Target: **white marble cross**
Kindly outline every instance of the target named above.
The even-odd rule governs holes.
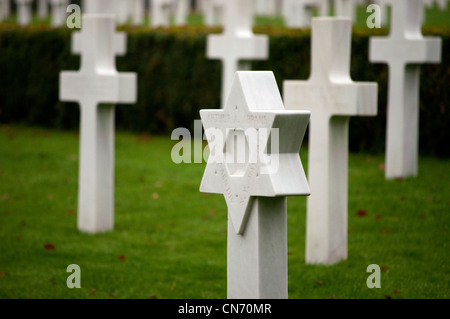
[[[129,0],[109,0],[111,1],[115,1],[116,11],[116,19],[118,24],[121,25],[127,24],[128,21],[130,16],[129,17],[130,12],[129,8],[130,2]]]
[[[380,8],[380,12],[381,24],[383,27],[387,25],[388,19],[388,13],[386,0],[374,0],[374,3],[378,5]]]
[[[110,0],[85,0],[83,4],[84,6],[84,12],[89,14],[96,13],[100,13],[115,14],[115,7],[116,3],[114,1]]]
[[[144,0],[133,0],[132,6],[131,9],[132,23],[135,25],[142,25],[144,21],[145,9],[145,7]]]
[[[309,188],[299,156],[299,150],[311,115],[308,111],[285,111],[283,104],[273,73],[268,71],[238,71],[235,75],[225,109],[218,110],[201,110],[200,114],[211,151],[200,187],[201,192],[224,194],[228,209],[227,298],[287,298],[287,225],[286,196],[297,195],[309,195]]]
[[[437,3],[440,10],[445,10],[447,9],[448,1],[450,0],[436,0]]]
[[[446,10],[447,6],[447,2],[450,0],[422,0],[423,4],[428,8],[433,8],[433,7],[436,3],[438,7],[440,10]]]
[[[319,16],[329,16],[329,9],[328,0],[283,0],[283,6],[282,10],[285,21],[286,26],[290,28],[302,28],[309,27],[311,23],[312,13],[311,11],[312,7],[317,7],[319,10]]]
[[[0,0],[0,22],[6,19],[10,16],[11,12],[11,5],[10,0]]]
[[[256,0],[256,13],[257,15],[266,16],[274,16],[277,14],[276,1],[277,0]]]
[[[231,85],[232,80],[236,71],[241,70],[251,70],[251,63],[247,60],[262,60],[268,58],[269,44],[269,38],[265,35],[254,35],[252,30],[253,22],[253,8],[254,2],[251,0],[228,0],[224,5],[225,15],[224,34],[212,34],[207,36],[207,57],[210,59],[220,59],[222,62],[222,74],[221,107],[224,107]]]
[[[66,21],[66,12],[68,4],[68,0],[51,0],[52,10],[52,26],[57,27],[63,26],[63,25]]]
[[[151,26],[155,27],[164,26],[169,26],[173,10],[173,6],[174,4],[173,0],[152,0],[151,5],[150,14]]]
[[[81,108],[80,137],[79,185],[78,202],[78,229],[85,232],[94,233],[113,229],[114,219],[114,108],[113,103],[134,103],[136,99],[136,89],[137,79],[135,73],[117,73],[115,65],[115,55],[124,54],[126,49],[126,35],[122,33],[115,33],[115,16],[108,14],[83,14],[82,30],[73,34],[72,41],[72,51],[77,54],[81,54],[81,67],[79,71],[63,71],[60,75],[60,100],[65,101],[79,102]]]
[[[186,25],[187,23],[187,18],[190,12],[190,0],[177,0],[176,2],[175,15],[175,25]]]
[[[38,0],[38,2],[37,13],[38,17],[42,19],[47,18],[49,11],[49,0]]]
[[[17,10],[17,20],[19,25],[24,26],[29,25],[31,21],[32,17],[32,0],[16,0]]]
[[[385,178],[403,178],[418,175],[418,137],[419,109],[420,63],[438,63],[441,58],[441,39],[436,37],[423,37],[421,33],[421,24],[423,9],[421,0],[396,0],[390,2],[391,8],[391,29],[388,37],[371,37],[369,45],[369,60],[374,63],[387,63],[389,68],[387,116]]]
[[[347,17],[352,19],[352,21],[355,21],[356,17],[356,13],[355,6],[361,1],[357,0],[334,0],[334,16],[339,17]]]
[[[204,0],[203,5],[203,10],[204,24],[207,26],[211,26],[222,25],[223,23],[224,0]]]
[[[286,109],[305,109],[311,111],[311,120],[309,138],[308,178],[311,189],[311,195],[307,201],[306,258],[306,263],[331,264],[347,258],[347,224],[348,214],[347,209],[348,187],[348,128],[350,116],[372,116],[377,114],[377,83],[353,82],[350,76],[351,32],[352,24],[350,18],[321,18],[312,19],[311,71],[309,79],[305,81],[289,80],[284,82],[284,100]]]

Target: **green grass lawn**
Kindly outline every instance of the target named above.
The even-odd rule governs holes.
[[[226,240],[227,212],[223,196],[199,193],[199,187],[205,164],[173,164],[170,156],[172,147],[177,143],[169,138],[118,132],[116,136],[115,204],[115,229],[111,232],[95,235],[80,233],[76,227],[78,164],[78,133],[2,125],[0,133],[0,298],[226,298]],[[433,158],[420,158],[420,172],[417,178],[385,181],[382,169],[383,155],[349,154],[349,218],[348,259],[332,266],[305,265],[305,197],[288,198],[288,253],[289,298],[450,298],[449,254],[450,210],[450,161]],[[81,269],[81,289],[68,289],[66,267],[77,263]],[[377,263],[381,268],[381,288],[368,289],[366,267]],[[300,155],[307,168],[307,147],[303,147]]]

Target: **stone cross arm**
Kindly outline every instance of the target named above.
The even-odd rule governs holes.
[[[228,57],[232,58],[236,60],[249,59],[253,60],[260,59],[266,59],[268,56],[268,48],[269,40],[267,36],[263,35],[254,35],[249,35],[237,38],[238,37],[223,35],[210,35],[207,40],[207,54],[208,58],[217,59],[225,59]]]
[[[368,82],[367,83],[361,82],[339,83],[310,83],[310,81],[288,80],[284,82],[284,88],[285,104],[287,109],[296,109],[300,108],[312,111],[312,117],[317,112],[323,114],[328,114],[329,117],[336,116],[353,116],[357,115],[366,116],[375,116],[377,113],[377,84]]]
[[[441,59],[441,39],[437,37],[429,37],[404,40],[394,40],[387,37],[371,37],[369,44],[369,61],[374,62],[382,63],[384,62],[396,64],[410,64],[435,63],[439,63]]]
[[[60,101],[83,102],[88,101],[96,104],[101,103],[135,103],[137,98],[136,93],[137,78],[135,73],[125,73],[97,74],[93,75],[75,71],[64,71],[60,73]]]

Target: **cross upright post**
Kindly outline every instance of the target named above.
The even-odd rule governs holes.
[[[51,4],[52,8],[51,13],[52,11],[52,23],[51,21],[52,26],[56,27],[60,27],[64,24],[66,15],[66,9],[68,4],[68,0],[51,0]]]
[[[377,84],[352,82],[350,75],[351,29],[352,24],[350,18],[312,18],[311,74],[307,81],[292,80],[284,81],[284,98],[286,109],[298,110],[305,109],[311,111],[311,120],[309,138],[308,178],[312,194],[307,200],[306,259],[306,263],[331,264],[347,258],[348,182],[348,129],[350,116],[376,115],[377,107]]]
[[[42,19],[47,17],[48,15],[49,9],[48,5],[49,6],[48,0],[38,0],[38,4],[37,11],[38,17]]]
[[[0,0],[0,22],[6,19],[10,16],[11,12],[11,5],[10,0]]]
[[[32,17],[32,0],[16,0],[17,10],[17,20],[19,25],[24,26],[29,25],[31,21]]]
[[[116,14],[116,9],[114,1],[108,0],[85,0],[84,3],[84,12],[90,14],[96,13],[111,14]],[[122,41],[124,40],[119,40]]]
[[[174,2],[170,0],[151,0],[150,17],[152,27],[169,26],[173,8]]]

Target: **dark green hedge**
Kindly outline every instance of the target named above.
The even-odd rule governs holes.
[[[117,58],[118,71],[138,72],[138,102],[133,105],[119,105],[116,109],[117,129],[158,134],[169,134],[176,127],[193,128],[193,120],[199,118],[199,110],[203,108],[217,108],[220,103],[221,62],[206,59],[205,52],[206,34],[221,30],[196,27],[160,29],[134,28],[125,29],[128,33],[128,48],[126,56]],[[79,66],[79,57],[71,55],[69,46],[71,30],[65,29],[54,29],[44,26],[22,28],[14,26],[0,26],[0,123],[16,123],[71,130],[79,128],[79,109],[77,104],[58,102],[58,78],[60,70],[76,70]],[[423,31],[427,35],[440,35],[443,40],[442,63],[423,65],[421,73],[420,108],[420,152],[424,155],[450,157],[449,136],[450,120],[449,97],[450,69],[450,29],[428,29]],[[354,30],[352,40],[352,51],[351,76],[354,81],[376,81],[379,85],[379,105],[377,117],[353,118],[350,122],[350,147],[352,151],[383,152],[385,143],[386,102],[388,68],[381,64],[368,63],[368,36],[375,34],[383,34],[383,30],[362,32]],[[272,28],[254,30],[259,33],[270,34],[270,59],[253,63],[253,70],[273,70],[281,91],[283,79],[307,79],[310,67],[310,33],[306,31]]]

